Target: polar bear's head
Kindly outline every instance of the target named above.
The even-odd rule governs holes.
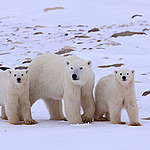
[[[87,82],[88,78],[89,71],[91,70],[91,61],[87,61],[80,58],[76,56],[70,56],[66,59],[65,64],[66,62],[66,73],[67,77],[73,84],[82,86]]]
[[[15,84],[19,85],[17,84],[23,84],[27,82],[28,80],[28,70],[9,70],[9,80]]]
[[[115,77],[120,84],[124,86],[125,86],[134,81],[134,72],[136,71],[132,70],[116,70],[118,71],[114,71],[115,75]]]

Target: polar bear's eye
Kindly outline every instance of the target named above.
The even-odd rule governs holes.
[[[69,68],[72,70],[73,70],[73,67]]]
[[[119,74],[122,76],[122,73]]]
[[[129,75],[129,73],[126,74]]]
[[[23,74],[20,75],[23,76]]]
[[[84,69],[82,68],[84,67],[80,67],[80,70]]]
[[[16,77],[16,74],[14,74],[14,77]]]

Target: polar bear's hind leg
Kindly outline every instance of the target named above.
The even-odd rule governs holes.
[[[62,107],[63,107],[62,104],[62,100],[55,100],[51,98],[52,99],[45,99],[44,101],[48,109],[50,115],[50,119],[53,120],[66,120],[65,116],[64,118]]]

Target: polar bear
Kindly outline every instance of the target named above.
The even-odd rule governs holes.
[[[87,61],[76,56],[69,56],[65,57],[54,54],[44,54],[33,60],[29,68],[30,90],[30,101],[32,105],[36,100],[41,98],[44,100],[49,110],[50,115],[52,120],[60,120],[65,118],[62,111],[62,99],[64,99],[64,102],[66,117],[69,122],[73,124],[85,122],[92,122],[95,109],[94,101],[93,96],[93,90],[95,77],[94,73],[91,68],[91,61]],[[80,105],[82,105],[84,113],[81,117],[80,110]]]
[[[7,118],[5,110],[5,105],[4,107],[5,103],[5,100],[7,96],[7,87],[8,73],[7,71],[3,71],[5,72],[0,72],[0,86],[1,84],[0,89],[0,99],[1,113],[1,117],[3,120],[7,120]]]
[[[94,116],[95,120],[109,120],[114,124],[125,124],[125,122],[121,122],[121,111],[123,107],[126,109],[129,117],[130,123],[129,125],[134,126],[139,126],[141,125],[138,120],[138,109],[136,101],[135,91],[134,84],[134,70],[119,70],[114,72],[114,75],[109,75],[102,78],[97,84],[95,90],[95,94],[96,108]]]
[[[29,84],[28,71],[26,70],[9,70],[8,73],[7,94],[7,98],[5,100],[5,104],[6,114],[8,118],[8,121],[9,123],[17,125],[18,124],[24,124],[29,125],[38,123],[36,121],[32,119],[31,114],[31,107],[29,99]],[[23,123],[21,122],[22,120],[23,122]]]

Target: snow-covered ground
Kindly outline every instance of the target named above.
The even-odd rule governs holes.
[[[119,69],[114,67],[106,68],[98,68],[98,66],[122,63],[125,68],[134,69],[136,72],[136,85],[137,99],[140,111],[140,118],[150,116],[150,96],[142,96],[143,92],[150,89],[150,65],[149,61],[150,55],[150,20],[150,10],[149,12],[150,1],[146,0],[127,0],[125,1],[117,0],[51,0],[6,0],[1,2],[0,9],[0,65],[5,66],[13,67],[25,65],[29,64],[22,64],[23,61],[31,59],[44,52],[56,52],[65,47],[66,46],[73,47],[74,51],[70,52],[70,54],[74,54],[84,58],[92,60],[94,69],[96,76],[96,81],[103,76],[113,72],[114,69]],[[92,124],[76,125],[69,125],[68,122],[62,121],[50,121],[47,110],[43,102],[40,100],[32,107],[33,118],[40,122],[36,125],[30,126],[20,125],[22,126],[14,126],[7,123],[7,121],[0,120],[0,148],[5,150],[10,149],[38,149],[67,150],[72,149],[76,150],[85,149],[124,150],[129,150],[133,149],[140,150],[149,150],[150,121],[141,120],[143,126],[139,127],[130,127],[126,125],[113,125],[108,122],[93,122]],[[123,32],[126,31],[144,32],[147,34],[113,38],[111,35],[115,33]],[[63,9],[44,11],[45,8],[53,8],[55,7],[62,7]],[[100,29],[100,31],[87,33],[89,30],[96,27]],[[122,120],[128,121],[128,117],[124,111]],[[138,16],[132,19],[131,17],[136,14],[144,16],[140,17]],[[77,38],[82,35],[89,37],[87,38]]]

